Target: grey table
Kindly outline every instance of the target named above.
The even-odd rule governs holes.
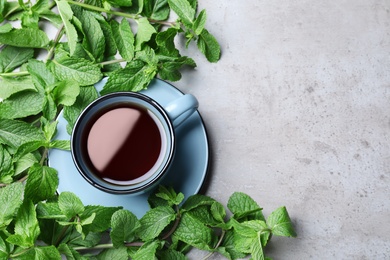
[[[200,102],[200,109],[209,133],[212,156],[210,175],[205,193],[225,204],[233,191],[245,191],[263,206],[265,215],[283,204],[287,207],[298,234],[298,238],[275,239],[267,251],[268,255],[276,259],[390,259],[390,66],[390,1],[378,0],[307,1],[300,0],[263,1],[248,0],[244,1],[199,1],[200,8],[206,8],[208,15],[207,27],[221,43],[223,55],[219,63],[209,64],[196,50],[195,45],[182,52],[195,58],[198,69],[184,72],[183,79],[174,84],[183,91],[196,95]],[[191,259],[200,259],[206,253],[194,251],[190,254]],[[224,259],[216,254],[212,259]]]

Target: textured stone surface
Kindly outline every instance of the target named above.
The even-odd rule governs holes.
[[[390,59],[390,2],[383,0],[351,0],[329,1],[290,0],[270,1],[200,1],[200,8],[206,8],[208,14],[207,29],[217,37],[222,46],[222,59],[217,64],[209,64],[196,51],[194,46],[183,52],[193,56],[199,65],[195,71],[185,71],[182,80],[174,84],[185,92],[195,94],[200,102],[200,110],[209,132],[212,155],[210,176],[205,193],[224,203],[233,191],[245,191],[263,206],[265,215],[283,204],[288,208],[298,234],[296,239],[274,239],[266,253],[275,259],[390,259]],[[193,251],[190,259],[200,259],[205,253]],[[216,254],[212,259],[224,259]]]

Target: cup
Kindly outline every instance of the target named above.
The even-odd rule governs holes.
[[[168,171],[173,159],[176,146],[175,129],[197,110],[198,102],[194,95],[188,94],[182,96],[163,107],[153,99],[143,94],[136,92],[116,92],[100,97],[87,106],[80,115],[75,123],[71,137],[71,153],[75,166],[87,182],[99,189],[106,192],[116,194],[138,194],[148,191],[159,184]]]

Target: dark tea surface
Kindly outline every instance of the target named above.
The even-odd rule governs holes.
[[[126,106],[110,110],[99,117],[92,125],[87,138],[87,151],[90,161],[98,176],[106,181],[121,185],[131,184],[138,178],[146,177],[159,163],[162,145],[161,132],[158,121],[152,117],[147,110],[135,106],[131,107]]]

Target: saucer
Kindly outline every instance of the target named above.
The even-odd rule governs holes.
[[[182,192],[186,198],[199,192],[206,178],[209,164],[209,153],[208,138],[204,123],[198,111],[197,111],[175,130],[175,134],[177,139],[176,152],[169,171],[161,184],[167,186],[172,186],[176,192]],[[97,189],[85,181],[76,168],[72,159],[71,152],[57,149],[53,149],[49,151],[49,165],[58,171],[59,181],[58,192],[69,191],[77,195],[85,205],[99,205],[111,207],[121,206],[135,214],[139,218],[143,216],[149,209],[148,199],[150,192],[144,193],[137,195],[120,195],[107,193]],[[146,90],[140,92],[154,99],[163,106],[167,104],[171,101],[183,95],[179,90],[163,80],[158,79],[154,79]],[[56,138],[58,140],[69,140],[70,136],[66,130],[67,121],[63,117],[61,112],[58,118],[58,128]],[[94,86],[99,91],[102,89],[107,80],[106,78]]]

